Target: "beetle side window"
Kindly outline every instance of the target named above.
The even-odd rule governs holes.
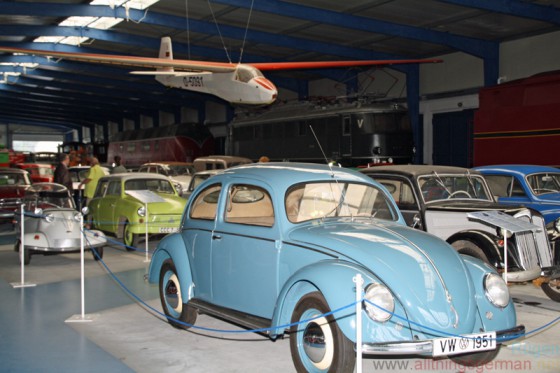
[[[256,186],[242,184],[244,185],[235,185],[231,187],[229,191],[225,218],[225,222],[250,225],[256,225],[270,227],[274,225],[274,212],[271,199],[267,191],[262,188]]]
[[[216,216],[217,206],[218,201],[221,189],[221,185],[213,185],[208,187],[196,196],[196,198],[191,205],[190,210],[190,218],[195,219],[214,220]]]

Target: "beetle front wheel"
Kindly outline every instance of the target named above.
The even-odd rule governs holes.
[[[320,316],[330,311],[325,299],[319,292],[313,292],[303,297],[296,306],[292,315],[291,323],[299,323],[291,327],[290,334],[290,345],[292,357],[297,372],[325,372],[329,371],[340,372],[348,372],[354,369],[356,356],[354,351],[352,342],[346,338],[338,326],[332,315],[326,316]]]
[[[190,328],[196,322],[197,316],[197,310],[183,302],[181,291],[181,287],[176,269],[173,261],[168,260],[163,263],[160,274],[159,285],[159,291],[162,307],[164,312],[168,317],[168,322],[173,326],[177,328],[186,329]]]

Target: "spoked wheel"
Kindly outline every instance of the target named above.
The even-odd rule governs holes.
[[[24,265],[29,265],[30,263],[31,258],[31,254],[30,250],[26,250],[25,249],[23,258],[24,262]],[[21,249],[21,241],[19,240],[17,240],[14,248],[17,253],[18,251],[20,258],[20,264],[21,262],[21,255],[20,251]]]
[[[547,283],[543,283],[542,282],[541,287],[545,294],[551,299],[557,302],[560,302],[560,279],[554,279]]]
[[[173,326],[177,328],[186,329],[190,328],[196,322],[197,316],[197,310],[184,303],[181,294],[181,287],[175,266],[172,260],[168,260],[163,263],[160,274],[159,285],[159,291],[162,307],[164,312],[168,317],[168,322]]]
[[[291,328],[290,335],[290,345],[292,357],[297,372],[349,372],[353,371],[356,358],[352,342],[346,338],[338,326],[332,315],[326,316],[320,316],[330,311],[325,299],[319,292],[314,292],[303,297],[298,303],[292,315],[291,323],[299,323]]]
[[[131,223],[127,221],[124,227],[123,242],[126,246],[127,251],[133,251],[137,247],[139,240],[139,235],[131,232]]]
[[[492,361],[496,358],[499,353],[501,345],[494,350],[486,351],[482,352],[452,356],[448,357],[453,361],[461,365],[466,366],[472,367],[481,366],[486,364]]]

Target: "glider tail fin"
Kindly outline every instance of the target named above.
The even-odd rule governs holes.
[[[171,38],[169,37],[162,37],[160,46],[159,57],[161,59],[165,59],[172,60],[173,58],[172,45]],[[172,72],[174,71],[173,67],[162,67],[164,68],[159,68],[156,70],[161,71]]]

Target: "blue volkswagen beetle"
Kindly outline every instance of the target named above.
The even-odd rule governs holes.
[[[394,202],[384,187],[367,176],[354,171],[320,165],[281,163],[259,163],[229,169],[207,180],[196,188],[187,204],[179,232],[166,236],[154,251],[149,270],[149,282],[158,284],[162,307],[171,325],[185,329],[194,326],[198,312],[213,315],[267,334],[273,340],[289,333],[292,358],[297,371],[352,371],[355,365],[356,321],[355,307],[356,285],[353,280],[359,273],[364,280],[362,316],[362,348],[364,354],[376,356],[418,355],[436,358],[448,357],[461,364],[472,366],[487,363],[497,356],[502,341],[524,334],[524,326],[517,325],[515,310],[505,283],[492,267],[475,258],[460,255],[444,241],[430,234],[407,227]]]

